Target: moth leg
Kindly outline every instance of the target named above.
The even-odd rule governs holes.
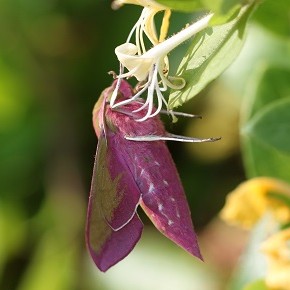
[[[183,117],[196,118],[202,119],[202,116],[200,115],[191,114],[182,112],[175,111],[169,110],[170,111],[166,110],[160,110],[160,113],[165,114],[169,116],[169,115],[173,116],[171,115],[179,116]]]
[[[201,138],[188,137],[179,135],[172,134],[168,133],[168,134],[163,136],[153,135],[133,136],[125,136],[123,137],[127,140],[134,141],[144,141],[148,142],[153,141],[176,141],[181,142],[196,143],[209,142],[213,142],[221,139],[221,137]]]

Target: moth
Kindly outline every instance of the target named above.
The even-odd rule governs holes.
[[[192,221],[190,211],[180,179],[174,163],[165,141],[172,140],[190,142],[197,142],[214,141],[214,138],[202,139],[183,137],[167,133],[158,115],[143,122],[138,122],[146,112],[142,108],[142,103],[138,99],[116,109],[110,107],[109,102],[115,86],[116,82],[112,86],[103,91],[93,110],[93,124],[98,140],[87,214],[86,237],[87,247],[95,264],[101,271],[105,271],[128,255],[141,237],[143,226],[136,210],[139,206],[143,209],[157,229],[168,238],[194,256],[202,259]],[[133,93],[131,86],[123,79],[119,87],[118,100],[122,101],[131,98]]]

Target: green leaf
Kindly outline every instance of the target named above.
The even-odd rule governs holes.
[[[250,88],[248,94],[246,98],[246,102],[248,102],[246,109],[244,110],[242,118],[244,119],[248,119],[253,116],[262,109],[266,106],[278,100],[286,97],[290,97],[290,87],[289,83],[290,77],[290,70],[283,68],[269,67],[268,65],[264,65],[257,69],[255,75],[253,75],[252,81],[253,87]]]
[[[198,10],[209,10],[215,13],[220,14],[226,14],[234,7],[244,2],[240,0],[218,0],[214,1],[210,0],[155,0],[155,1],[168,7],[172,9],[172,10],[176,10],[186,12],[192,12]]]
[[[265,0],[256,11],[255,14],[254,19],[268,29],[276,34],[289,38],[290,32],[290,19],[289,17],[290,13],[290,9],[289,0],[281,0],[277,1],[269,0]]]
[[[269,68],[259,72],[258,77],[253,76],[254,81],[260,81],[251,94],[250,92],[242,117],[243,120],[241,130],[243,156],[246,170],[248,177],[263,176],[269,176],[278,178],[290,182],[290,142],[289,138],[290,128],[290,117],[289,113],[290,107],[290,86],[289,81],[290,75],[290,71],[285,69]]]
[[[290,97],[284,99],[273,102],[268,106],[261,110],[256,115],[244,128],[244,131],[250,132],[256,139],[261,141],[266,144],[270,147],[275,148],[279,152],[290,156],[290,140],[289,136],[290,132]]]
[[[203,6],[202,1],[184,0],[154,0],[157,2],[173,10],[176,10],[186,12],[191,12],[196,10],[200,10],[207,9]]]
[[[261,110],[241,128],[243,143],[243,152],[246,170],[249,177],[260,176],[269,176],[279,178],[284,180],[290,183],[290,152],[289,147],[290,117],[289,113],[290,107],[290,98],[286,98],[272,103],[264,109]]]
[[[242,148],[243,154],[244,164],[248,178],[259,176],[269,176],[285,180],[285,181],[290,182],[289,174],[290,170],[290,156],[282,153],[276,150],[276,148],[271,147],[263,140],[259,140],[253,136],[254,132],[251,136],[249,133],[242,132]]]
[[[184,89],[180,91],[172,91],[169,97],[169,108],[172,109],[181,105],[188,101],[201,91],[206,85],[221,74],[233,61],[241,50],[244,40],[245,28],[247,21],[255,5],[255,4],[243,6],[235,17],[229,22],[225,24],[211,27],[204,30],[195,37],[193,42],[182,61],[177,71],[177,75],[185,79],[186,85]]]

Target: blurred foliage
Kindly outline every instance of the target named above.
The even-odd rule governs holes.
[[[258,79],[255,83],[255,88],[249,96],[248,107],[243,112],[249,116],[244,116],[245,121],[242,127],[243,145],[245,164],[248,174],[250,177],[265,175],[279,178],[284,180],[290,182],[290,178],[289,174],[290,170],[290,143],[290,139],[286,136],[290,130],[290,119],[289,115],[290,103],[290,88],[289,84],[290,72],[288,69],[272,67],[267,67],[259,70],[253,77]]]
[[[186,286],[195,284],[198,289],[209,290],[222,289],[222,285],[229,275],[229,269],[206,255],[206,241],[203,251],[213,266],[202,266],[160,235],[151,232],[149,221],[144,220],[147,228],[141,243],[128,259],[113,269],[111,277],[102,275],[96,270],[85,249],[84,236],[85,214],[96,144],[96,140],[91,123],[91,110],[102,90],[113,81],[106,71],[119,69],[113,49],[125,40],[130,29],[137,19],[141,8],[127,6],[118,11],[111,10],[109,0],[45,0],[39,1],[25,0],[2,0],[0,4],[0,229],[0,290],[11,290],[120,289],[118,285],[123,285],[123,289],[138,289],[138,280],[130,282],[128,278],[140,268],[144,279],[149,268],[156,269],[150,276],[149,282],[160,276],[159,284],[170,285],[170,277],[178,273],[180,290],[193,289]],[[249,38],[239,59],[225,75],[184,106],[184,111],[205,115],[203,120],[185,120],[181,118],[178,123],[173,125],[166,120],[169,131],[179,134],[222,136],[225,146],[210,144],[208,151],[216,151],[210,157],[204,158],[203,145],[190,145],[200,149],[191,149],[182,144],[169,144],[190,202],[194,224],[201,234],[206,231],[206,225],[217,213],[223,205],[225,194],[244,178],[236,131],[227,129],[237,124],[238,114],[246,87],[253,102],[243,114],[244,137],[243,148],[248,176],[267,174],[289,181],[288,165],[289,141],[289,81],[289,8],[288,1],[279,1],[279,5],[268,0],[259,7],[254,15],[254,20],[265,28],[249,29],[249,34],[258,30],[259,41]],[[172,18],[172,31],[183,27],[190,15],[175,13]],[[166,257],[175,263],[170,265],[172,275],[164,274],[168,269],[162,262]],[[224,122],[210,121],[211,115]],[[220,106],[212,106],[212,97]],[[257,66],[257,59],[267,65]],[[196,273],[202,273],[203,283]],[[198,131],[199,125],[204,127],[204,131]],[[259,141],[253,138],[253,134],[259,136]],[[208,276],[216,282],[210,284]],[[223,98],[224,93],[230,100]],[[272,17],[276,21],[268,21]]]
[[[181,90],[172,90],[168,103],[171,109],[182,105],[195,96],[209,83],[216,78],[232,63],[239,53],[244,42],[245,30],[249,18],[256,5],[255,2],[252,4],[245,5],[234,12],[231,16],[231,20],[221,25],[216,25],[208,27],[195,36],[177,71],[177,75],[185,79],[186,83],[185,87]]]
[[[288,15],[290,10],[289,3],[282,1],[278,4],[271,1],[264,1],[258,8],[253,16],[259,26],[253,26],[248,40],[238,60],[226,73],[230,86],[240,83],[235,89],[242,96],[240,133],[241,133],[242,154],[246,174],[248,178],[259,176],[266,176],[278,178],[289,183],[290,179],[288,164],[289,154],[289,132],[290,128],[289,101],[290,91],[289,74],[290,64],[289,60],[290,52],[290,44],[289,33],[290,23]],[[265,276],[267,282],[267,275],[272,275],[266,271],[267,264],[261,250],[261,245],[264,240],[279,231],[279,225],[266,216],[252,231],[250,240],[239,264],[233,276],[228,289],[249,289],[253,290],[270,289],[265,283]],[[275,14],[279,18],[274,25],[269,25],[269,19]],[[280,275],[281,282],[278,278],[276,282],[285,285],[282,275]],[[289,289],[282,286],[282,290]],[[285,277],[290,275],[288,272]]]
[[[194,0],[196,1],[188,0],[180,0],[176,1],[168,0],[157,0],[155,1],[170,8],[179,11],[189,12],[200,11],[210,11],[214,12],[214,23],[218,18],[220,22],[221,21],[225,21],[231,14],[233,10],[247,2],[254,2],[250,1],[232,0],[218,0],[214,1],[204,0]]]

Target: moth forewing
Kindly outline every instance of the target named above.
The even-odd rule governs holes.
[[[143,226],[139,218],[136,213],[126,221],[126,226],[121,227],[118,231],[115,231],[109,222],[110,210],[109,204],[115,204],[114,197],[115,193],[113,192],[114,188],[107,182],[111,179],[106,169],[107,165],[106,154],[107,156],[107,142],[102,134],[99,139],[95,161],[90,195],[88,209],[86,231],[86,240],[87,246],[96,265],[101,271],[105,271],[128,255],[132,250],[140,238],[142,232]]]
[[[144,141],[138,142],[127,141],[131,144],[127,146],[127,150],[130,150],[132,162],[129,165],[131,169],[136,171],[136,180],[142,193],[140,205],[146,213],[158,230],[174,242],[196,257],[201,258],[196,235],[194,229],[191,219],[191,215],[183,188],[173,160],[167,147],[164,141],[161,140],[153,142]]]
[[[107,108],[106,97],[112,90],[105,90],[96,104],[93,117],[94,127],[99,140],[96,154],[90,195],[88,208],[86,232],[86,240],[88,248],[95,263],[101,271],[105,271],[130,253],[140,238],[143,226],[136,212],[139,202],[141,193],[134,180],[131,174],[128,174],[128,168],[122,159],[123,156],[117,146],[119,142],[120,136],[111,131],[107,123],[111,121]]]

